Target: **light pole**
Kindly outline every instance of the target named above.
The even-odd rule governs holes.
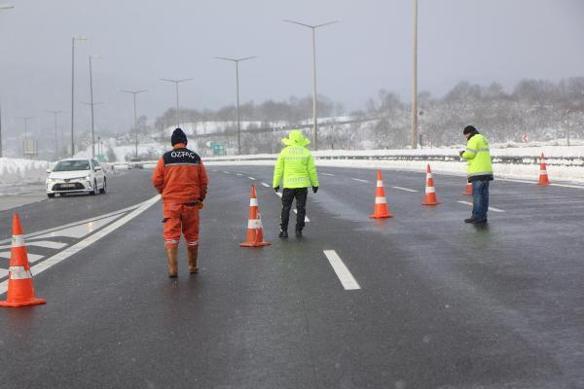
[[[28,136],[28,121],[34,118],[35,117],[29,116],[25,117],[19,117],[20,120],[21,118],[24,122],[24,133],[23,152],[24,156],[26,156],[26,148]]]
[[[87,40],[87,38],[80,36],[72,36],[72,76],[71,87],[72,85],[71,94],[71,156],[74,156],[75,152],[74,141],[74,104],[75,100],[74,96],[75,92],[75,44],[77,40],[81,42]]]
[[[96,56],[91,56],[90,54],[89,58],[90,90],[90,95],[91,117],[91,128],[92,150],[92,158],[95,159],[95,138],[94,117],[94,105],[97,105],[94,103],[93,82],[93,59],[98,59],[102,57]]]
[[[180,126],[179,102],[179,84],[184,82],[188,82],[194,79],[190,78],[188,79],[182,79],[178,80],[170,79],[159,79],[162,81],[173,83],[175,84],[176,90],[176,112],[177,128],[181,127]]]
[[[418,148],[417,147],[418,120],[417,115],[417,49],[418,11],[418,0],[413,0],[413,67],[412,90],[411,124],[412,135],[411,146],[414,149]]]
[[[308,28],[312,29],[313,67],[313,127],[314,149],[317,150],[318,148],[318,133],[317,110],[317,82],[316,59],[316,29],[327,26],[333,24],[340,22],[338,21],[332,21],[316,25],[311,25],[291,20],[284,20],[284,22],[290,23],[302,26]]]
[[[58,122],[58,115],[62,113],[63,113],[63,111],[55,110],[46,111],[53,114],[54,116],[54,126],[55,146],[55,159],[56,161],[59,157],[59,149]]]
[[[133,96],[134,119],[135,143],[135,158],[139,157],[138,156],[138,133],[137,118],[136,97],[139,94],[147,92],[147,90],[123,90],[120,92],[125,93],[132,94]]]
[[[4,157],[3,156],[3,151],[2,132],[2,115],[1,104],[0,106],[0,158]],[[7,5],[0,5],[0,11],[3,10],[13,9],[14,7],[15,6]]]
[[[239,62],[240,62],[257,58],[256,56],[252,56],[248,57],[239,58],[219,57],[215,57],[216,59],[221,60],[233,62],[235,64],[236,76],[236,109],[237,131],[237,136],[238,154],[241,154],[241,136],[240,113],[240,105],[239,82]]]

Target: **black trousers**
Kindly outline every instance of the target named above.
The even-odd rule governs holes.
[[[296,225],[296,230],[302,230],[305,225],[306,205],[308,188],[299,188],[293,189],[283,188],[282,201],[281,224],[281,230],[286,231],[288,228],[290,212],[294,198],[296,199],[297,216]]]

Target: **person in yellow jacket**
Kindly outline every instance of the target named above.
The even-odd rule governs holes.
[[[308,189],[310,186],[316,195],[319,188],[319,184],[317,172],[313,157],[309,150],[306,147],[310,142],[303,134],[300,130],[291,130],[287,138],[282,138],[282,143],[286,146],[279,155],[274,169],[273,182],[273,189],[278,192],[281,184],[283,189],[282,196],[282,204],[280,238],[288,238],[288,231],[289,216],[293,200],[296,199],[297,215],[295,232],[297,238],[301,238],[303,229],[305,225],[306,204]]]
[[[460,156],[468,162],[467,172],[468,182],[472,183],[473,199],[473,206],[471,218],[465,219],[465,223],[478,224],[483,224],[487,222],[487,213],[489,205],[489,184],[494,178],[491,157],[487,138],[481,134],[475,127],[469,125],[464,128],[463,133],[467,140],[467,145],[465,150],[460,152]]]

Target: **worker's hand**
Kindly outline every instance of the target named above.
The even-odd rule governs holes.
[[[281,187],[277,186],[273,188],[276,193],[278,193],[280,188]]]
[[[459,152],[459,156],[462,158],[465,151],[463,150]]]
[[[204,204],[201,200],[197,205],[198,209],[202,209],[204,208]]]
[[[312,186],[313,193],[315,193],[315,195],[318,191],[319,187],[317,186]]]

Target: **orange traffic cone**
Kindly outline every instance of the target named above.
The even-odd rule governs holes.
[[[539,178],[538,185],[543,186],[548,186],[550,183],[547,171],[547,167],[545,161],[544,154],[542,153],[540,159],[541,157],[540,166],[540,173]]]
[[[251,185],[250,199],[249,216],[246,241],[240,244],[241,247],[261,247],[266,246],[271,244],[263,240],[263,230],[257,197],[255,185]]]
[[[426,182],[425,195],[424,199],[422,203],[424,205],[433,206],[439,204],[435,191],[434,183],[430,166],[428,163],[427,167]]]
[[[368,217],[378,219],[389,218],[393,217],[390,211],[385,194],[384,190],[382,174],[379,169],[377,172],[377,181],[375,197],[374,209],[374,213]]]
[[[465,190],[463,194],[466,196],[472,196],[473,192],[472,187],[472,183],[468,182],[465,187]]]
[[[28,261],[27,252],[23,236],[23,232],[18,214],[13,214],[13,224],[12,226],[13,232],[11,254],[10,261],[7,297],[7,301],[0,301],[0,307],[20,307],[34,305],[45,304],[46,300],[35,297],[32,277]]]

